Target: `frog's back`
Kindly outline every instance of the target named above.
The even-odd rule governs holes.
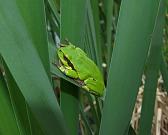
[[[73,61],[79,63],[74,65],[77,65],[76,68],[79,72],[80,73],[82,73],[81,75],[79,74],[79,77],[83,80],[90,77],[94,78],[98,78],[102,80],[99,81],[103,81],[102,75],[96,64],[89,58],[88,57],[80,48],[77,48],[78,52],[77,50],[77,57],[75,59],[77,60]]]

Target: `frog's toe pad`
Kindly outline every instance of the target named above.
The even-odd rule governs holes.
[[[96,96],[100,96],[100,94],[96,92],[91,90],[85,85],[81,87],[90,93]]]
[[[59,69],[63,72],[65,72],[65,68],[62,66],[60,66]]]
[[[88,87],[85,85],[83,86],[82,87],[82,88],[88,91],[90,91]]]

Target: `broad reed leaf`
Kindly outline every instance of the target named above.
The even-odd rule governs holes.
[[[44,8],[44,2],[40,0],[15,0],[16,5],[19,10],[19,12],[23,18],[24,20],[25,25],[28,32],[31,36],[31,40],[32,40],[37,51],[40,57],[45,69],[49,77],[50,71],[49,62],[49,58],[47,42],[46,24]]]
[[[67,135],[67,131],[62,114],[59,108],[58,104],[48,77],[46,73],[45,67],[41,60],[43,58],[39,56],[36,46],[35,48],[36,43],[34,39],[39,37],[34,37],[34,34],[30,34],[31,25],[27,26],[27,22],[26,20],[30,19],[30,23],[32,18],[30,18],[25,20],[24,15],[20,14],[20,10],[16,2],[12,0],[4,1],[1,0],[0,3],[1,10],[0,15],[0,35],[4,35],[0,37],[1,42],[0,47],[0,52],[16,83],[21,91],[33,114],[46,134],[56,134],[58,131],[60,135]],[[32,26],[35,30],[39,25],[38,24],[36,28]],[[46,31],[42,31],[41,33],[36,34],[41,34]],[[36,2],[36,6],[39,4]],[[34,16],[33,12],[31,15]],[[28,4],[32,4],[31,2]],[[39,22],[41,21],[43,20],[39,20]],[[42,37],[45,38],[47,37]]]
[[[153,34],[154,26],[156,22],[156,17],[158,12],[158,8],[160,0],[147,0],[149,1],[143,0],[139,1],[129,0],[123,0],[121,6],[115,42],[114,48],[110,65],[107,86],[106,98],[105,99],[102,117],[102,121],[100,131],[100,135],[110,134],[121,135],[126,131],[128,123],[130,122],[137,94],[145,63],[148,54],[148,50],[150,45],[151,39],[151,34]]]

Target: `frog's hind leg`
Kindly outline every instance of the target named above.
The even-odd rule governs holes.
[[[99,96],[97,95],[102,95],[101,85],[99,85],[99,82],[92,78],[89,78],[84,81],[85,85],[85,88],[88,89],[89,89],[89,92],[93,94]],[[86,88],[86,87],[87,87],[88,88]]]
[[[92,78],[89,78],[84,81],[85,85],[87,85],[88,89],[92,90],[96,90],[97,89],[97,85],[96,81]]]

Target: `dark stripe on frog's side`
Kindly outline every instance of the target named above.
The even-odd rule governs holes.
[[[76,71],[73,65],[68,58],[64,55],[63,57],[66,62],[67,60],[68,65],[75,71]]]

